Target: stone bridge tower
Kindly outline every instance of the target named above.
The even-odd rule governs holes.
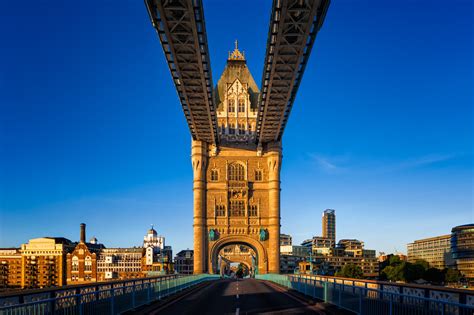
[[[214,91],[218,125],[218,147],[201,141],[192,141],[192,164],[194,176],[194,273],[217,273],[219,251],[228,245],[237,244],[249,246],[257,254],[256,269],[257,273],[279,273],[280,198],[280,169],[282,156],[281,142],[265,143],[263,147],[257,147],[256,134],[257,105],[260,92],[246,64],[244,53],[239,50],[236,42],[234,51],[229,53],[227,64]]]

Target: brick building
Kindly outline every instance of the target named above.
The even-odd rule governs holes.
[[[80,240],[72,252],[67,254],[67,284],[83,284],[97,281],[97,256],[104,247],[103,245],[97,243],[97,239],[92,238],[90,243],[86,243],[86,226],[83,222],[80,226]]]

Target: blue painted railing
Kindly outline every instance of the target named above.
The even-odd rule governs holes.
[[[33,314],[37,315],[88,314],[119,314],[156,301],[203,282],[218,279],[216,275],[201,274],[182,276],[177,275],[118,281],[83,286],[57,288],[53,290],[39,290],[30,294],[19,292],[18,295],[0,296],[0,315],[20,315]]]
[[[441,292],[436,297],[432,296],[417,296],[415,291],[408,293],[400,293],[404,290],[398,290],[387,291],[389,287],[393,288],[393,285],[386,285],[386,290],[382,290],[379,285],[374,285],[378,288],[372,288],[368,287],[369,283],[362,280],[329,279],[308,275],[289,275],[268,274],[264,275],[257,275],[256,279],[266,280],[297,291],[307,296],[335,305],[340,308],[362,315],[371,314],[377,315],[382,314],[393,315],[402,314],[409,315],[413,314],[428,315],[434,314],[445,315],[474,315],[474,291],[461,294],[463,302],[449,300],[455,295],[459,297],[459,293],[443,292],[442,289],[428,289],[433,292]]]

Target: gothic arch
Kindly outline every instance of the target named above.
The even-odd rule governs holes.
[[[246,168],[244,164],[240,162],[233,162],[228,165],[228,167],[227,172],[229,181],[230,180],[237,180],[242,181],[247,179],[246,172]]]
[[[223,237],[214,242],[209,244],[209,254],[208,258],[209,274],[216,274],[217,272],[218,255],[220,250],[225,247],[229,245],[239,244],[248,246],[248,247],[252,248],[257,255],[258,271],[259,274],[263,274],[268,272],[268,265],[267,267],[268,260],[267,251],[261,243],[255,239],[244,235],[234,235],[230,236]]]

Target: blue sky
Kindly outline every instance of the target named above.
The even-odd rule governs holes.
[[[18,246],[31,238],[45,236],[63,236],[77,241],[81,221],[88,224],[88,237],[94,235],[108,247],[138,245],[152,222],[175,251],[192,247],[192,175],[190,163],[190,135],[158,40],[142,1],[89,1],[77,3],[64,1],[0,2],[0,247]],[[292,234],[296,242],[321,233],[321,212],[327,208],[337,209],[337,238],[357,238],[365,241],[368,248],[389,252],[406,250],[406,244],[415,239],[449,233],[452,226],[474,222],[473,198],[472,23],[472,5],[470,0],[439,1],[415,0],[405,2],[363,1],[333,1],[315,45],[284,136],[284,156],[282,170],[282,232]],[[271,1],[231,1],[204,0],[205,12],[214,82],[219,78],[235,39],[246,54],[249,67],[258,83],[261,79]]]

